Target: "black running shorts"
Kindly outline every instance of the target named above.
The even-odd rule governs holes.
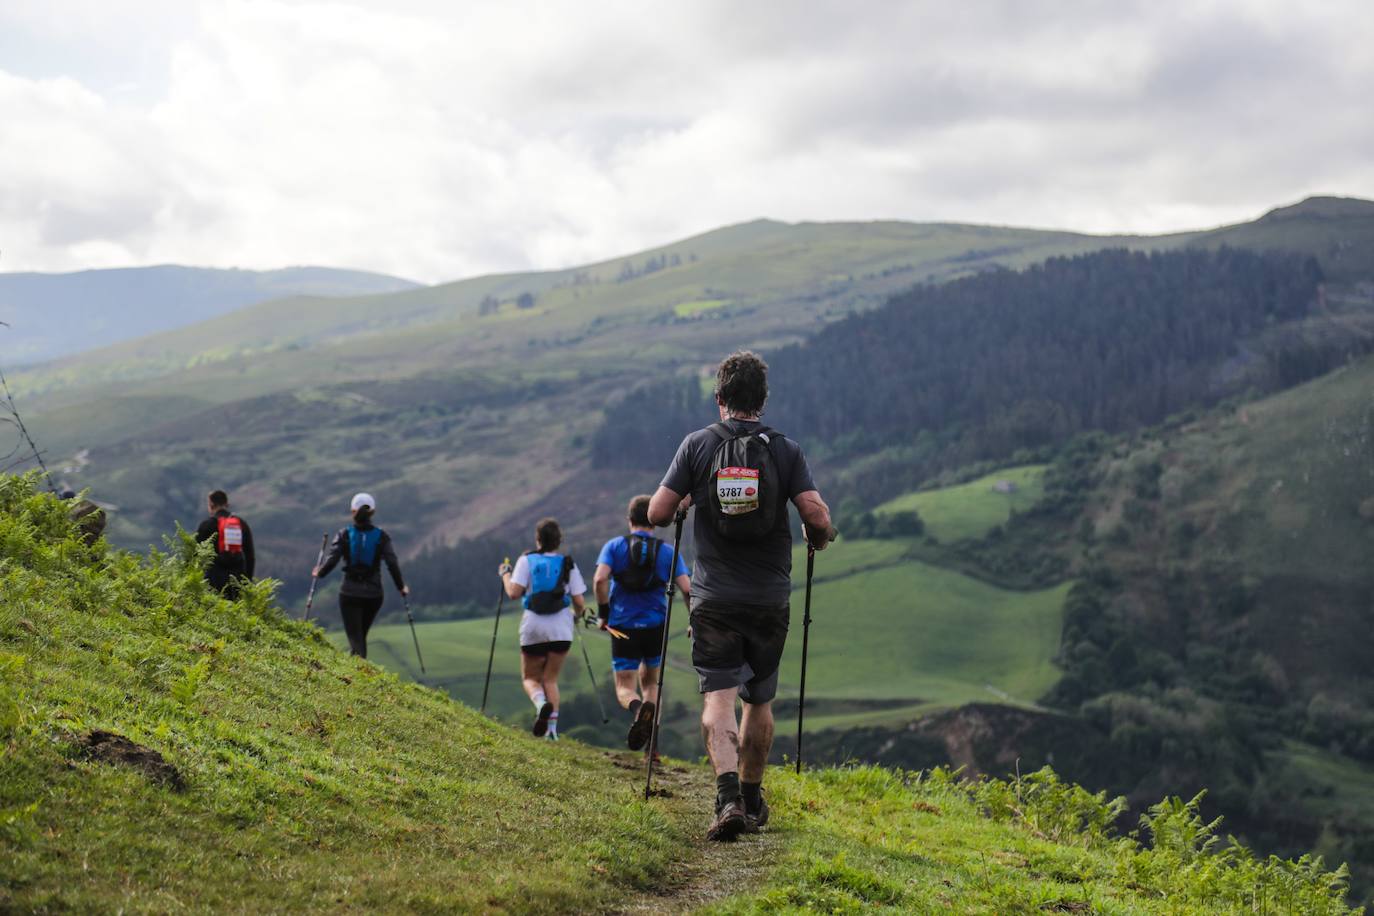
[[[567,653],[571,647],[571,641],[551,641],[521,646],[521,652],[526,655],[544,657],[550,654]]]
[[[655,627],[623,629],[626,639],[612,637],[610,641],[614,669],[618,671],[626,670],[635,671],[641,662],[647,662],[650,667],[656,667],[660,664],[664,629],[664,624]]]
[[[746,703],[759,704],[771,701],[777,692],[778,670],[788,631],[790,608],[788,603],[778,607],[738,604],[708,599],[693,602],[690,614],[692,633],[692,662],[698,674],[700,693],[735,688]]]

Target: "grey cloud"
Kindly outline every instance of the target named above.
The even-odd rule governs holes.
[[[40,239],[45,244],[56,246],[67,246],[95,240],[120,239],[129,242],[149,235],[155,223],[155,213],[149,209],[146,201],[136,198],[109,198],[95,201],[44,201],[38,209]]]
[[[217,8],[206,33],[187,43],[167,101],[147,119],[159,130],[146,139],[136,111],[128,131],[106,130],[114,147],[139,149],[137,185],[41,184],[53,207],[45,217],[33,202],[0,201],[10,225],[42,223],[41,256],[59,262],[85,241],[105,241],[161,259],[353,263],[434,280],[483,271],[552,266],[616,254],[722,223],[753,218],[941,218],[1094,228],[1172,228],[1155,214],[1222,221],[1260,211],[1313,185],[1341,193],[1374,195],[1367,150],[1374,147],[1374,120],[1365,117],[1374,11],[1356,3],[1332,12],[1224,1],[1201,4],[1022,0],[957,4],[929,2],[708,2],[688,4],[458,5],[406,0],[404,21],[369,6],[313,24],[310,7],[266,1]],[[17,172],[4,187],[25,186]]]

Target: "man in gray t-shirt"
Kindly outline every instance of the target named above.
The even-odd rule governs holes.
[[[777,691],[778,669],[788,629],[792,540],[786,504],[795,504],[812,548],[824,549],[831,534],[829,510],[816,489],[802,450],[795,442],[765,427],[759,418],[767,398],[767,365],[755,354],[743,350],[723,360],[717,374],[716,398],[722,429],[705,428],[688,436],[681,444],[649,508],[649,520],[664,526],[689,505],[698,505],[693,530],[697,557],[693,572],[690,617],[693,662],[704,698],[702,721],[707,750],[717,774],[718,796],[708,839],[727,840],[765,825],[769,815],[761,794],[761,783],[773,735],[772,701]],[[765,445],[777,474],[776,510],[773,527],[757,539],[745,541],[724,539],[705,508],[712,495],[714,455],[726,436],[756,432]],[[744,702],[742,719],[736,720],[736,696]]]

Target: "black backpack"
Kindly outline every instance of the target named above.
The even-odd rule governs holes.
[[[663,542],[655,537],[643,537],[631,535],[626,538],[628,551],[628,563],[626,568],[612,576],[619,588],[632,592],[643,592],[666,588],[667,583],[658,576],[657,559]]]
[[[737,541],[757,541],[771,533],[776,525],[780,482],[771,443],[773,439],[782,438],[781,434],[765,426],[737,433],[721,422],[708,427],[721,440],[712,458],[706,507],[716,532],[725,539]]]

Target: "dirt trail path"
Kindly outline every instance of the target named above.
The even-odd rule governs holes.
[[[694,837],[690,854],[680,866],[672,883],[656,892],[644,892],[627,900],[623,906],[613,911],[617,914],[676,914],[687,913],[763,884],[781,853],[782,837],[766,830],[758,835],[746,835],[732,843],[711,843],[704,838],[708,814],[714,801],[715,787],[708,768],[669,766],[655,773],[655,791],[666,790],[701,813],[701,828]],[[636,769],[643,774],[642,756],[636,754],[608,754],[617,766]]]

